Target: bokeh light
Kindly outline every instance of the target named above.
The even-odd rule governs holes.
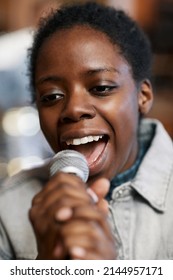
[[[6,134],[13,136],[19,137],[20,136],[33,136],[37,134],[39,132],[40,128],[38,116],[38,113],[36,109],[30,106],[26,106],[28,107],[17,108],[13,108],[7,111],[4,115],[2,121],[2,127]]]

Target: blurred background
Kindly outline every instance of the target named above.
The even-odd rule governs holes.
[[[0,0],[0,182],[7,176],[11,176],[21,170],[36,165],[41,164],[45,158],[52,156],[52,152],[49,147],[40,130],[37,111],[35,107],[31,102],[30,93],[28,88],[27,65],[27,51],[30,47],[32,43],[33,33],[37,27],[40,17],[44,17],[53,9],[58,8],[61,4],[73,2],[88,2],[84,0],[79,1],[61,0]],[[97,2],[124,9],[132,17],[138,22],[148,35],[151,41],[154,54],[153,69],[153,83],[155,95],[155,102],[149,116],[159,119],[164,125],[171,137],[173,138],[173,0],[147,0],[143,1],[139,0],[97,0]]]

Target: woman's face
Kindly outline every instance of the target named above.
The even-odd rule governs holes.
[[[90,170],[90,180],[94,180],[100,177],[105,177],[110,179],[117,174],[127,169],[134,163],[137,153],[137,134],[139,114],[139,106],[140,94],[132,76],[132,72],[129,65],[120,53],[119,49],[111,43],[107,36],[101,32],[85,27],[77,26],[70,29],[59,31],[46,40],[40,50],[36,66],[36,76],[35,80],[36,88],[36,100],[39,113],[41,128],[47,140],[54,151],[56,153],[64,149],[73,149],[82,153],[87,159]]]

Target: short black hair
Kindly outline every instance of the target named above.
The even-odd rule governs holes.
[[[42,20],[34,38],[34,42],[32,47],[30,50],[30,56],[29,73],[31,90],[32,90],[34,96],[35,80],[35,68],[39,51],[45,41],[48,38],[56,32],[60,30],[72,28],[73,26],[80,25],[84,25],[102,32],[107,35],[111,42],[119,47],[121,53],[132,68],[132,75],[135,81],[139,82],[151,76],[151,69],[152,53],[150,43],[147,37],[143,31],[138,25],[137,23],[121,10],[93,2],[88,2],[84,4],[74,4],[62,7],[58,10],[54,11],[48,18]]]

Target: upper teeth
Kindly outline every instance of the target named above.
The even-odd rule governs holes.
[[[88,136],[80,138],[72,139],[66,141],[66,144],[69,145],[78,145],[85,144],[90,142],[97,141],[103,137],[103,135],[99,135],[101,136]]]

